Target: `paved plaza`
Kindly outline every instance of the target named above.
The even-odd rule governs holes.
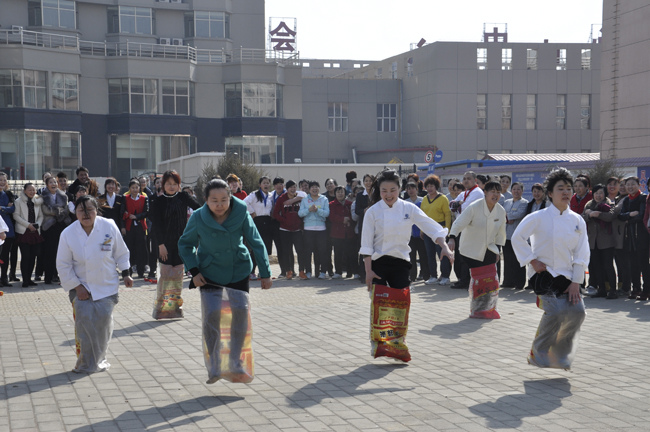
[[[625,300],[585,299],[588,311],[572,372],[529,367],[525,359],[543,311],[536,308],[534,293],[505,289],[500,293],[501,320],[470,320],[467,291],[415,283],[408,338],[413,361],[404,366],[369,357],[369,296],[364,286],[353,280],[275,281],[272,290],[262,292],[257,281],[251,291],[254,332],[255,380],[249,385],[224,382],[208,385],[201,348],[201,316],[198,290],[184,290],[185,320],[154,321],[151,316],[155,287],[137,280],[133,289],[120,288],[120,301],[115,310],[115,330],[109,349],[110,371],[89,376],[70,373],[75,363],[73,318],[70,303],[60,288],[40,285],[35,289],[5,288],[0,301],[0,431],[322,431],[388,430],[393,431],[477,431],[510,429],[532,431],[650,431],[650,304]]]

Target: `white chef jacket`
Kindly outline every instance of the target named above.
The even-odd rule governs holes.
[[[463,231],[459,244],[461,256],[462,255],[475,260],[483,261],[487,250],[491,250],[494,254],[499,255],[500,251],[498,247],[505,245],[506,237],[506,211],[498,204],[494,206],[491,213],[484,198],[473,202],[470,206],[459,215],[452,225],[450,235],[457,236]]]
[[[584,275],[590,259],[590,254],[586,223],[582,217],[568,208],[561,215],[559,210],[549,202],[546,208],[530,214],[523,219],[513,234],[511,240],[513,248],[518,260],[522,266],[527,265],[535,258],[545,264],[549,273],[554,277],[561,275],[580,285],[584,280]],[[533,267],[528,265],[528,275],[529,279],[535,272]],[[530,246],[526,240],[532,241]]]
[[[410,261],[410,248],[408,244],[410,240],[413,224],[417,225],[424,233],[434,240],[441,237],[445,238],[448,230],[427,216],[422,210],[413,203],[398,199],[391,208],[382,200],[368,208],[365,214],[362,231],[360,255],[369,255],[375,260],[386,255]]]
[[[78,220],[73,223],[61,233],[57,255],[57,268],[63,289],[67,291],[75,288],[81,284],[92,294],[92,299],[96,301],[117,293],[119,284],[119,277],[116,271],[116,266],[122,271],[129,269],[130,265],[129,261],[130,255],[119,230],[113,220],[97,216],[92,232],[88,236]]]
[[[243,201],[247,204],[248,212],[251,214],[255,213],[257,217],[258,216],[270,216],[272,212],[273,206],[273,198],[270,194],[266,194],[266,201],[263,199],[260,203],[255,192],[247,196]],[[265,196],[264,192],[261,192],[263,197]]]
[[[454,201],[464,201],[461,207],[461,213],[473,202],[483,198],[485,193],[477,186],[470,191],[464,191],[459,194]]]

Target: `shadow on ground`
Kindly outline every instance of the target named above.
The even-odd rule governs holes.
[[[166,320],[147,321],[121,329],[114,329],[113,333],[111,338],[119,338],[125,336],[144,338],[148,338],[147,330],[154,329],[161,326],[178,321],[178,319],[164,319]],[[60,346],[75,346],[75,339],[71,339],[61,343]]]
[[[405,364],[367,364],[343,375],[338,375],[322,378],[299,389],[287,398],[290,404],[295,407],[306,408],[320,404],[324,398],[341,398],[372,394],[385,393],[390,393],[413,390],[412,388],[394,388],[386,387],[365,389],[360,387],[374,380],[379,380],[385,377],[395,370],[407,367]]]
[[[571,386],[568,378],[558,378],[529,381],[523,381],[525,394],[517,394],[502,396],[494,402],[487,402],[469,407],[471,412],[486,419],[485,426],[490,429],[511,428],[516,428],[521,426],[525,417],[537,417],[545,415],[562,406],[562,399],[571,396]]]
[[[431,330],[418,330],[422,334],[438,336],[444,339],[457,339],[462,336],[460,335],[472,333],[479,330],[484,324],[492,320],[466,318],[467,319],[454,323],[439,324],[434,326]]]
[[[73,385],[75,381],[79,380],[87,376],[87,374],[78,374],[71,372],[62,372],[57,374],[51,375],[36,379],[4,384],[5,391],[0,393],[0,400],[5,400],[31,394],[44,390],[62,386]],[[71,386],[69,391],[74,391]]]

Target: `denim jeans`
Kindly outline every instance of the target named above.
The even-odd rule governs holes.
[[[436,243],[429,237],[425,233],[424,238],[425,246],[429,262],[429,267],[430,273],[432,277],[437,277],[437,271],[436,254],[440,260],[442,251],[442,247]],[[441,260],[441,276],[444,278],[449,278],[451,271],[451,263],[447,257],[443,257]]]

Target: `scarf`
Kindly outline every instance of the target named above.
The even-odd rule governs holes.
[[[28,198],[27,204],[28,210],[28,221],[31,225],[32,224],[36,222],[35,211],[35,207],[32,198]]]
[[[640,189],[639,191],[638,191],[634,194],[629,194],[628,196],[630,200],[631,201],[636,199],[641,193]]]

